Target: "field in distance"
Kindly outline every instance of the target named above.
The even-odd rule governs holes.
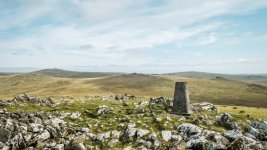
[[[196,102],[205,101],[222,105],[237,105],[261,107],[267,107],[267,83],[253,80],[230,80],[220,77],[221,78],[207,77],[203,78],[187,77],[183,77],[176,75],[155,75],[133,74],[94,74],[90,76],[88,72],[86,76],[80,77],[77,71],[75,77],[66,75],[68,73],[63,71],[63,76],[61,70],[56,70],[61,72],[61,75],[57,75],[53,72],[48,74],[46,71],[22,74],[0,76],[0,99],[10,99],[22,93],[26,93],[31,95],[43,97],[80,97],[99,94],[104,95],[124,94],[125,93],[148,97],[164,96],[172,98],[173,96],[175,82],[180,81],[184,81],[188,82],[191,101]],[[58,76],[62,76],[64,77],[56,77]]]

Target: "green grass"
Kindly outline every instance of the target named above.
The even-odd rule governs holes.
[[[21,110],[29,112],[40,111],[51,112],[49,113],[57,114],[60,112],[70,113],[75,112],[81,112],[81,119],[77,119],[65,118],[65,121],[74,123],[77,128],[86,127],[89,123],[92,127],[89,132],[98,133],[117,129],[122,130],[121,126],[118,128],[119,124],[121,123],[125,124],[131,122],[136,124],[138,128],[146,129],[152,131],[159,132],[162,130],[172,130],[177,126],[185,122],[192,123],[192,120],[187,120],[182,122],[176,121],[182,116],[171,114],[169,109],[169,111],[165,111],[165,110],[162,104],[157,104],[153,107],[145,106],[136,109],[135,104],[142,100],[140,99],[127,100],[127,105],[123,105],[123,103],[115,100],[107,101],[100,100],[99,98],[90,99],[86,98],[79,98],[75,99],[68,99],[69,103],[63,103],[53,108],[40,106],[36,106],[31,103],[28,103],[24,106],[12,106],[6,107],[0,106],[0,109],[5,108],[10,111],[17,111]],[[233,106],[223,106],[219,105],[218,108],[221,113],[216,115],[218,116],[222,113],[226,112],[231,114],[237,122],[241,122],[247,120],[253,121],[246,116],[249,115],[254,119],[267,119],[267,108],[240,107],[234,110]],[[111,113],[103,115],[96,115],[96,108],[100,105],[106,105],[113,108],[113,110]],[[210,112],[202,112],[198,113],[194,113],[192,117],[195,119],[206,113],[210,120],[216,122],[214,114]],[[203,122],[200,122],[200,125],[205,128],[220,131],[222,131],[223,127],[217,125],[209,126],[210,127],[205,126]],[[154,118],[159,118],[163,119],[159,122],[156,122]],[[144,109],[145,113],[141,113],[140,109]],[[240,110],[245,110],[245,113],[240,113]]]

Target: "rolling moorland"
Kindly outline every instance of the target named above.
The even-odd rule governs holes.
[[[264,75],[225,75],[205,73],[195,72],[179,73],[159,75],[132,74],[84,72],[75,72],[56,69],[48,69],[29,73],[0,76],[0,98],[5,99],[10,99],[22,93],[25,93],[42,97],[80,97],[99,94],[104,96],[127,93],[140,96],[151,97],[163,96],[173,98],[174,83],[177,81],[184,81],[188,82],[191,101],[194,102],[202,102],[204,101],[222,105],[236,105],[262,107],[267,107],[266,98],[267,100],[267,77]]]
[[[196,72],[189,72],[157,75],[139,74],[104,73],[76,72],[50,69],[21,74],[4,73],[0,77],[0,148],[7,149],[16,149],[33,148],[40,149],[45,148],[61,150],[66,149],[74,150],[99,149],[168,149],[179,150],[188,148],[193,150],[222,149],[232,150],[239,149],[266,149],[267,123],[262,120],[267,118],[267,83],[264,75],[255,75],[252,79],[250,75],[225,75]],[[179,116],[171,113],[172,105],[166,102],[173,98],[174,84],[178,81],[184,81],[188,82],[193,113],[189,116]]]

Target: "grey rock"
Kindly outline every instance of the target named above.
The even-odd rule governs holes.
[[[118,130],[114,130],[110,133],[112,134],[112,138],[115,139],[119,139],[120,137],[121,132],[117,131]]]
[[[211,126],[213,124],[212,121],[208,120],[203,122],[205,123],[204,124],[207,126]]]
[[[172,132],[170,131],[161,131],[162,137],[164,141],[168,142],[172,137]]]
[[[42,124],[42,120],[40,118],[36,117],[32,118],[31,119],[31,123]]]
[[[74,119],[78,119],[79,118],[81,114],[78,112],[73,112],[70,116],[70,118]]]
[[[112,140],[108,142],[108,145],[111,147],[113,147],[117,145],[119,141],[118,139],[112,139]]]
[[[64,150],[64,144],[57,144],[56,146],[51,149],[53,150]]]
[[[95,134],[91,133],[87,133],[86,136],[91,140],[96,140],[97,136]]]
[[[16,135],[11,139],[12,149],[22,149],[26,148],[26,141],[24,139],[23,135],[20,133]]]
[[[260,140],[263,140],[265,135],[261,132],[260,131],[259,129],[254,128],[250,126],[248,126],[247,129],[249,134],[253,135],[254,137]]]
[[[182,132],[187,134],[188,135],[193,135],[199,133],[201,133],[203,129],[195,125],[186,123],[184,124],[182,124],[177,127],[178,132]]]
[[[40,132],[43,130],[43,125],[38,124],[34,123],[30,123],[28,129],[30,131],[35,133]]]
[[[173,141],[180,142],[182,139],[183,138],[179,135],[172,135],[171,138]]]
[[[81,128],[80,131],[83,132],[89,132],[89,128]]]
[[[150,131],[142,129],[137,129],[136,132],[137,137],[140,138],[149,133]]]
[[[109,131],[107,132],[98,134],[96,138],[98,141],[102,141],[101,142],[106,140],[110,138],[110,133],[112,132]]]
[[[96,109],[98,115],[109,113],[112,111],[112,108],[109,107],[105,105],[100,105],[102,106],[98,106]]]
[[[212,104],[207,102],[203,102],[201,103],[197,103],[193,104],[193,110],[200,111],[211,111],[218,112],[218,110],[215,105]]]
[[[6,122],[5,128],[13,132],[14,131],[14,127],[13,120],[11,119],[7,119]]]
[[[231,126],[230,123],[232,119],[232,116],[231,115],[227,113],[223,113],[220,118],[219,123],[221,125],[227,128],[229,128]]]
[[[137,105],[137,107],[140,107],[149,105],[149,102],[147,101],[141,100]]]
[[[51,121],[52,124],[56,124],[56,125],[65,123],[64,120],[57,118],[52,118]]]
[[[4,143],[10,139],[12,134],[9,130],[4,128],[0,128],[0,142],[3,142]]]
[[[243,136],[242,132],[239,130],[229,130],[231,131],[227,131],[222,134],[231,141],[232,141],[238,138]]]
[[[251,126],[256,129],[260,132],[260,134],[264,135],[266,138],[267,134],[267,121],[256,121],[252,123]]]
[[[82,142],[75,142],[71,144],[70,150],[87,150],[87,149]]]
[[[155,141],[157,138],[157,134],[155,133],[151,133],[148,137],[147,139],[151,141]]]
[[[229,125],[231,125],[231,129],[239,129],[239,127],[237,123],[235,122],[234,122]]]
[[[202,136],[196,139],[192,139],[187,142],[186,147],[187,149],[191,149],[204,150],[208,149],[209,144],[208,144],[209,142],[205,139],[206,138]]]
[[[155,118],[156,123],[157,122],[160,122],[161,120],[161,118]]]
[[[3,114],[7,111],[5,109],[0,109],[0,114]]]
[[[136,133],[137,129],[135,128],[135,124],[128,124],[127,126],[126,124],[125,134],[127,137],[132,138],[136,136]]]
[[[48,130],[44,130],[39,136],[38,134],[38,139],[40,139],[45,140],[50,138],[51,136]]]

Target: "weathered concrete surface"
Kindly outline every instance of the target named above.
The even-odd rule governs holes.
[[[190,102],[189,98],[187,82],[176,82],[175,87],[174,98],[172,112],[176,114],[186,115],[191,113],[190,106]]]

